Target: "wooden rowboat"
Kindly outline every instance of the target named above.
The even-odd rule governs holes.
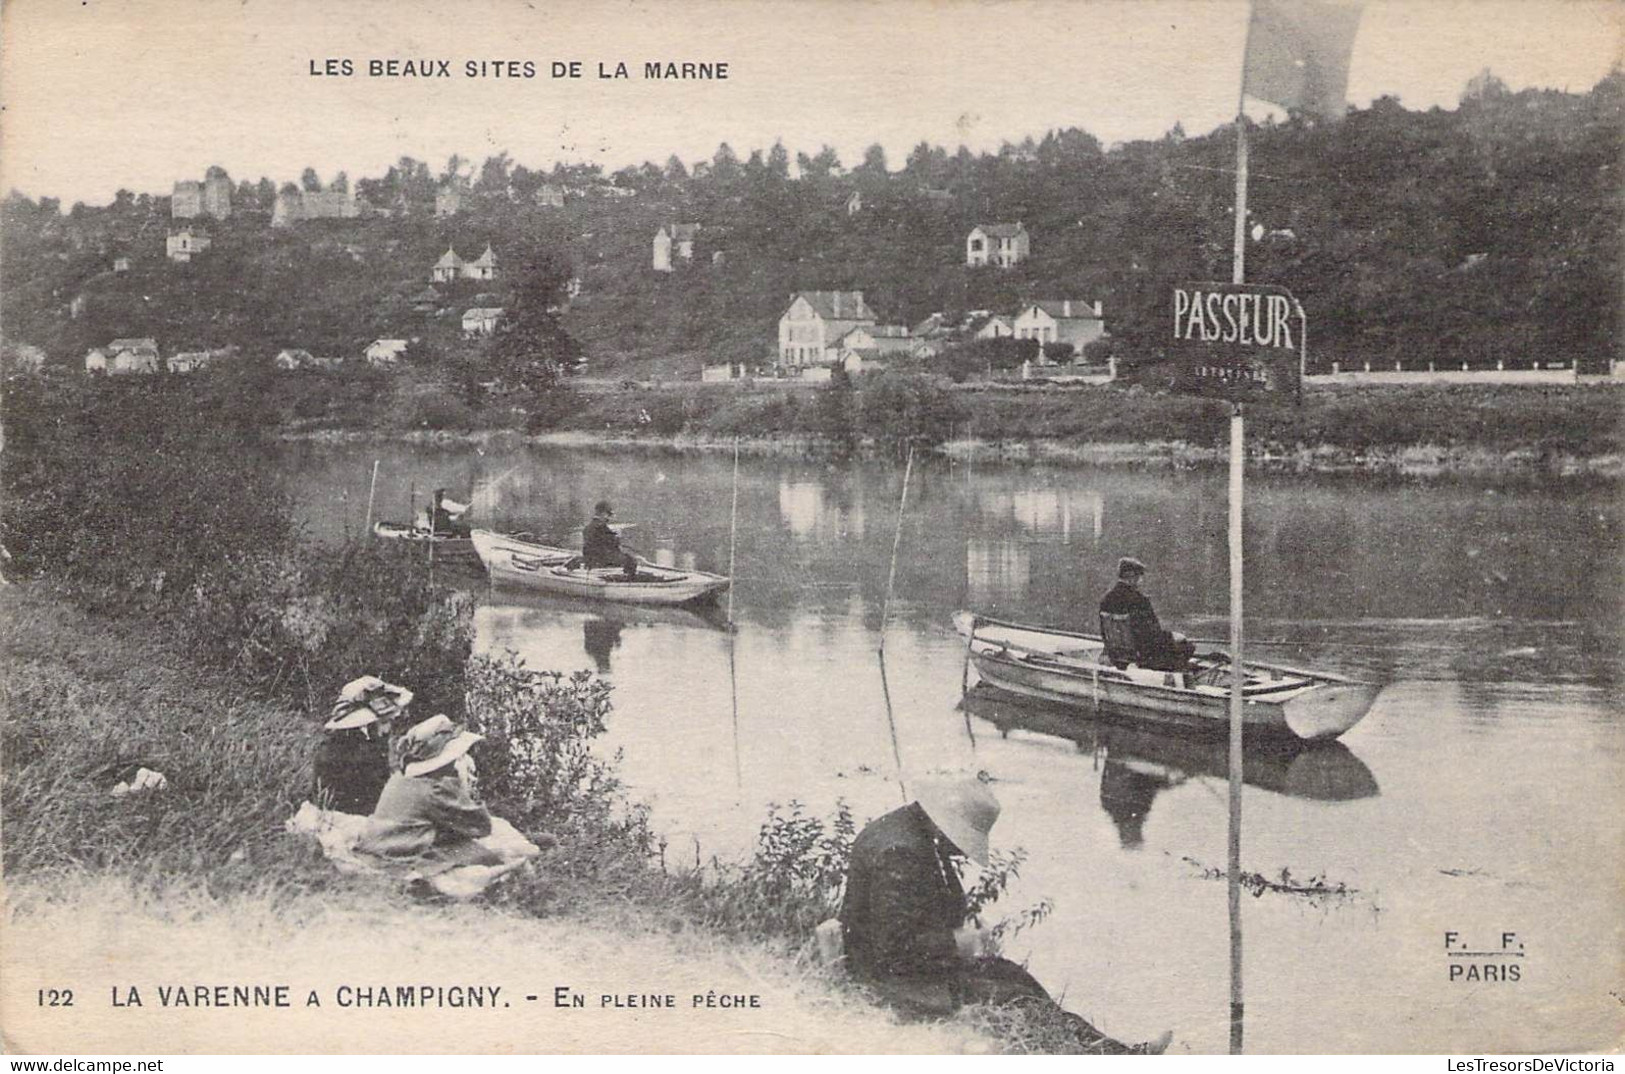
[[[1122,713],[1134,719],[1221,734],[1228,726],[1232,661],[1221,651],[1197,654],[1188,672],[1169,672],[1130,666],[1119,668],[1104,658],[1104,643],[1096,636],[980,618],[964,610],[955,615],[956,628],[967,638],[969,656],[982,680],[1009,692],[1073,707],[1090,714]],[[1381,686],[1340,676],[1279,665],[1245,662],[1243,666],[1244,733],[1272,738],[1288,737],[1308,741],[1336,738],[1358,723],[1370,709]]]
[[[568,565],[580,555],[576,551],[530,542],[476,528],[470,540],[494,583],[506,584],[567,597],[627,604],[660,605],[683,605],[712,598],[730,584],[729,578],[705,572],[673,569],[640,562],[635,580],[627,580],[621,567],[590,569]]]
[[[440,561],[475,566],[479,563],[471,538],[443,533],[434,533],[416,526],[392,521],[379,521],[374,524],[373,530],[374,536],[381,539],[402,541],[421,549],[432,548],[434,556]]]

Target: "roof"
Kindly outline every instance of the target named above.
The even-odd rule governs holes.
[[[973,230],[980,230],[989,237],[998,238],[1013,238],[1027,231],[1020,222],[1013,224],[976,224]]]
[[[1102,315],[1095,312],[1094,304],[1081,300],[1041,300],[1027,303],[1026,306],[1037,307],[1056,320],[1095,320],[1102,319]]]
[[[662,226],[659,232],[664,232],[674,241],[693,241],[701,225],[694,223],[686,223],[684,224],[671,224]]]
[[[864,301],[862,291],[803,291],[796,293],[792,300],[804,299],[821,318],[833,320],[874,321],[877,317]]]
[[[151,350],[156,351],[157,345],[155,339],[143,337],[137,338],[121,338],[113,340],[108,346],[108,350],[113,351],[140,350]]]
[[[484,266],[495,267],[495,257],[494,252],[489,244],[488,244],[480,257],[468,264],[478,266]]]
[[[403,349],[408,345],[408,341],[404,339],[377,339],[368,345],[368,350],[377,347],[382,347],[388,349]]]
[[[445,267],[456,268],[464,264],[452,248],[448,248],[446,252],[436,263],[434,267],[438,268]]]
[[[910,334],[908,327],[900,325],[876,325],[867,329],[873,338],[907,338]]]
[[[504,312],[504,309],[499,307],[475,307],[469,309],[464,312],[463,316],[465,320],[472,317],[479,318],[493,318],[501,316]]]

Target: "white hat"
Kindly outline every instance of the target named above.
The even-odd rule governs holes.
[[[387,683],[374,676],[366,675],[353,680],[341,689],[330,713],[330,719],[323,727],[330,731],[347,730],[366,726],[383,718],[392,717],[412,702],[414,695],[409,689]]]
[[[443,714],[438,714],[413,727],[399,740],[398,747],[402,773],[409,777],[425,775],[454,762],[466,754],[473,745],[482,740],[483,736],[460,727]]]
[[[986,865],[989,859],[989,834],[1000,813],[1000,805],[990,789],[974,776],[923,779],[918,786],[917,801],[930,819],[954,847],[979,864]]]

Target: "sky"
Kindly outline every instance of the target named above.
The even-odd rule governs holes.
[[[479,161],[501,149],[533,169],[562,160],[600,163],[608,170],[676,154],[691,164],[727,140],[742,157],[781,138],[793,154],[831,143],[849,167],[875,142],[896,168],[919,141],[983,151],[1058,127],[1081,126],[1105,143],[1159,137],[1178,122],[1195,135],[1235,116],[1248,7],[1243,0],[673,0],[665,2],[497,0],[10,0],[0,12],[0,188],[100,205],[119,188],[159,194],[219,163],[237,180],[268,176],[281,185],[312,165],[322,175],[378,176],[402,154],[430,161],[437,173],[452,152]],[[1348,78],[1351,104],[1391,94],[1409,108],[1454,107],[1467,80],[1487,66],[1509,84],[1586,90],[1620,61],[1625,45],[1625,0],[1368,0]],[[727,80],[668,82],[641,78],[646,61],[727,62]],[[453,78],[369,78],[368,60],[447,59]],[[464,77],[467,60],[531,61],[537,77],[514,79]],[[328,59],[352,61],[352,77],[311,76]],[[580,61],[581,79],[549,78],[552,61]],[[633,78],[599,79],[622,61]]]

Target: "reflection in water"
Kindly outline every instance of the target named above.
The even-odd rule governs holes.
[[[1625,720],[1619,702],[1625,574],[1625,505],[1614,492],[1564,483],[1393,482],[1257,475],[1247,489],[1247,607],[1256,656],[1391,684],[1346,744],[1247,757],[1243,867],[1266,874],[1323,875],[1376,894],[1382,915],[1336,909],[1307,915],[1290,899],[1246,899],[1249,1049],[1326,1051],[1516,1049],[1524,1038],[1620,1040],[1625,1011],[1613,998],[1619,962],[1597,957],[1596,942],[1620,921]],[[1224,473],[960,466],[916,458],[885,651],[904,775],[985,768],[1005,805],[994,839],[1030,855],[997,911],[1013,914],[1048,897],[1055,913],[1014,940],[1012,952],[1048,983],[1111,980],[1089,1013],[1126,1034],[1174,1025],[1193,1051],[1225,1049],[1225,891],[1187,864],[1224,862],[1226,744],[1105,723],[973,712],[974,748],[958,705],[965,646],[948,621],[966,601],[1001,618],[1088,628],[1125,551],[1155,566],[1158,613],[1193,634],[1223,636],[1228,595]],[[778,457],[740,462],[735,669],[721,624],[689,613],[617,609],[477,587],[476,650],[514,650],[535,669],[609,668],[615,708],[600,747],[624,752],[621,775],[661,832],[729,860],[749,856],[768,802],[797,800],[824,817],[842,800],[862,819],[896,807],[900,795],[875,650],[903,469],[872,461],[844,468]],[[373,461],[381,456],[377,515],[402,514],[414,490],[476,487],[476,524],[579,540],[580,525],[600,497],[642,523],[629,544],[705,570],[727,571],[732,459],[524,449],[367,445],[358,447],[287,446],[283,458],[311,533],[334,539],[360,531]],[[1489,930],[1547,921],[1540,957],[1565,970],[1473,996],[1474,1018],[1459,1026],[1454,1007],[1415,1001],[1439,959],[1408,941],[1441,921]],[[736,691],[741,782],[716,776],[729,765]],[[1192,970],[1168,974],[1169,950]]]
[[[595,617],[590,617],[583,620],[583,643],[586,651],[593,660],[597,671],[603,675],[611,670],[611,653],[621,644],[621,634],[624,627],[624,623],[613,620]]]
[[[1099,720],[1064,707],[1014,695],[979,684],[961,702],[966,711],[993,724],[1003,736],[1018,729],[1068,739],[1102,759],[1099,804],[1116,826],[1123,848],[1136,848],[1144,842],[1143,826],[1157,795],[1195,778],[1228,780],[1228,744],[1224,732],[1173,734],[1132,722],[1132,713]],[[1286,796],[1315,801],[1349,801],[1379,796],[1379,786],[1369,768],[1342,742],[1298,743],[1274,741],[1252,750],[1244,760],[1243,783]]]
[[[966,541],[966,565],[967,599],[977,608],[996,608],[1001,601],[1018,600],[1026,596],[1030,581],[1031,557],[1028,548],[1017,539],[990,540],[974,536]]]

